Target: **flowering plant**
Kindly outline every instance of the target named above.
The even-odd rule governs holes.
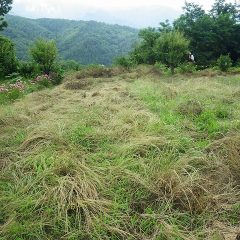
[[[20,80],[15,81],[17,82],[8,85],[4,85],[0,86],[1,101],[6,102],[15,100],[23,96],[25,89],[26,88],[24,83]]]
[[[16,90],[14,89],[21,91],[22,93],[25,89],[25,86],[23,82],[19,80],[15,83],[13,84],[8,85],[10,86],[8,87],[12,90]]]
[[[51,82],[51,77],[49,75],[45,74],[46,75],[39,75],[35,78],[34,82],[38,83],[42,81],[47,81]]]
[[[8,92],[8,88],[7,88],[4,86],[0,86],[0,93],[7,93]]]
[[[25,90],[25,86],[23,82],[19,80],[17,82],[13,84],[9,84],[8,88],[7,86],[0,86],[0,93],[7,93],[13,90],[17,90],[21,92],[23,92]]]
[[[52,83],[52,80],[50,76],[46,74],[42,75],[38,75],[33,81],[30,82],[33,84],[37,84],[41,85],[45,87],[49,87]]]

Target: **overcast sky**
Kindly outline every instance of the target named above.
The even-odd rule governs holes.
[[[77,20],[94,20],[123,25],[127,25],[137,27],[157,26],[160,21],[164,21],[166,19],[172,20],[178,17],[182,11],[182,6],[184,6],[184,0],[14,0],[13,8],[11,14],[32,18],[61,18]],[[202,5],[205,9],[209,9],[215,0],[192,0],[196,3]]]

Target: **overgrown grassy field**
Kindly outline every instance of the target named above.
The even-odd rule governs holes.
[[[67,76],[63,84],[57,87],[30,94],[13,104],[0,107],[0,165],[1,169],[0,198],[0,240],[9,240],[66,239],[73,240],[135,240],[188,240],[199,239],[220,240],[224,239],[235,240],[239,232],[240,200],[240,76],[202,76],[198,74],[191,76],[180,75],[171,77],[157,75],[147,69],[142,68],[130,73],[123,73],[110,78],[82,78],[76,73]]]

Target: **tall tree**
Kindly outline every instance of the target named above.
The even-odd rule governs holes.
[[[240,27],[238,15],[239,15],[239,8],[237,4],[228,3],[224,0],[216,0],[209,13],[205,13],[200,6],[193,3],[186,3],[184,10],[184,14],[181,15],[180,18],[175,21],[174,27],[184,33],[186,37],[190,39],[190,49],[196,57],[197,64],[205,67],[215,63],[222,53],[225,55],[229,53],[235,63],[240,56],[240,51],[238,45],[240,38],[239,27]]]
[[[131,54],[131,58],[136,62],[140,64],[143,63],[150,64],[154,64],[156,61],[156,55],[153,48],[154,48],[156,41],[160,35],[159,31],[158,31],[154,28],[146,28],[148,29],[144,29],[139,32],[140,43],[136,46],[134,50]]]
[[[215,0],[215,1],[210,12],[213,15],[211,16],[217,17],[224,14],[224,15],[227,14],[231,16],[234,20],[239,21],[240,19],[240,5],[235,2],[236,3],[227,3],[226,0]]]
[[[7,23],[4,19],[4,16],[10,11],[12,7],[11,6],[13,1],[11,0],[0,0],[0,31],[2,31],[6,26],[7,28]]]

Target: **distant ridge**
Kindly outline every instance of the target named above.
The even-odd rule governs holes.
[[[96,63],[110,65],[115,57],[126,54],[130,51],[137,40],[138,30],[130,27],[117,25],[112,25],[94,21],[82,21],[59,19],[32,19],[9,15],[7,16],[8,28],[2,33],[10,38],[16,43],[17,56],[21,59],[27,59],[28,57],[27,49],[32,44],[34,40],[41,37],[44,38],[56,40],[61,58],[68,60],[75,60],[85,64]]]

